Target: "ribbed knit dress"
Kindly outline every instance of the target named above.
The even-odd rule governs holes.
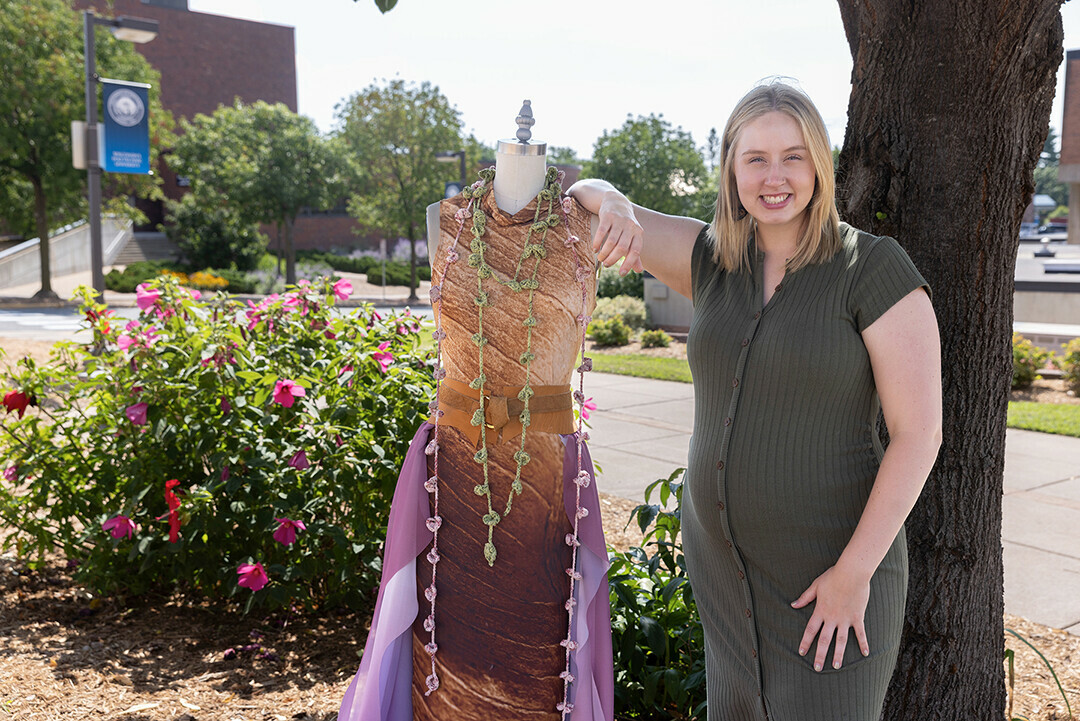
[[[703,229],[692,252],[692,291],[694,310],[687,350],[694,383],[696,412],[689,456],[682,524],[688,569],[705,631],[709,721],[877,721],[897,658],[907,587],[906,540],[902,529],[872,579],[865,624],[871,656],[863,658],[852,633],[839,671],[831,669],[832,647],[824,672],[813,671],[814,645],[807,657],[798,656],[798,645],[815,604],[796,610],[789,606],[819,575],[835,564],[855,529],[868,498],[883,451],[875,426],[880,406],[861,332],[912,290],[928,286],[901,247],[892,238],[872,236],[841,223],[842,249],[829,261],[787,273],[767,304],[763,304],[763,256],[750,244],[753,272],[728,273],[715,264]]]

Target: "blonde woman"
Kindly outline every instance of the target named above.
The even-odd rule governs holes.
[[[718,198],[713,223],[661,214],[633,204],[607,182],[586,179],[568,191],[601,219],[593,243],[602,262],[647,271],[694,302],[687,352],[694,379],[696,409],[682,519],[686,558],[705,633],[709,720],[877,721],[896,661],[906,597],[907,558],[903,523],[919,495],[939,449],[941,420],[940,343],[928,285],[892,238],[872,236],[838,221],[830,146],[824,124],[810,99],[789,84],[773,83],[755,88],[736,105],[723,134]],[[884,452],[875,429],[879,408],[884,414],[891,442]]]

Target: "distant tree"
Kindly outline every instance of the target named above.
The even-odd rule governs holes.
[[[719,166],[721,148],[721,144],[719,136],[715,127],[712,127],[708,135],[704,152],[704,159],[710,174],[714,174]]]
[[[4,80],[0,84],[0,165],[4,181],[18,184],[0,193],[0,215],[15,232],[40,237],[41,283],[40,297],[52,297],[48,231],[85,213],[85,172],[72,167],[70,121],[85,118],[83,35],[81,16],[64,0],[0,0],[0,67]],[[152,166],[156,161],[157,149],[171,140],[172,116],[162,110],[158,95],[159,75],[129,42],[116,40],[102,27],[96,35],[96,62],[100,75],[151,84],[149,103]],[[107,205],[107,210],[137,218],[139,214],[121,199],[128,194],[161,199],[160,176],[105,174],[103,186],[117,199]]]
[[[1069,185],[1058,180],[1059,155],[1058,144],[1058,136],[1054,128],[1050,126],[1037,164],[1033,173],[1035,193],[1049,195],[1054,199],[1059,207],[1068,206],[1069,198]]]
[[[708,197],[708,192],[716,190],[710,185],[704,160],[690,133],[672,125],[659,114],[646,117],[628,118],[621,128],[611,132],[605,131],[594,145],[592,160],[585,164],[582,176],[599,178],[611,182],[634,202],[664,213],[704,218],[709,213],[708,206],[716,197]]]
[[[321,136],[312,120],[294,113],[281,103],[271,105],[261,100],[248,106],[238,101],[234,106],[222,106],[210,116],[198,114],[193,121],[181,123],[184,133],[177,141],[170,163],[177,173],[190,178],[191,190],[200,203],[227,205],[238,219],[275,225],[280,237],[284,237],[287,283],[296,283],[293,225],[301,209],[308,207],[322,209],[333,203],[341,193],[343,164],[329,142]]]
[[[1053,126],[1050,126],[1043,147],[1038,164],[1039,166],[1058,165],[1059,162],[1058,135]]]
[[[399,79],[373,84],[338,105],[335,110],[340,129],[339,139],[352,166],[349,212],[364,227],[379,231],[388,239],[408,238],[411,250],[410,299],[416,300],[416,241],[425,237],[426,205],[443,198],[445,182],[459,177],[457,167],[436,161],[436,153],[460,149],[463,143],[459,112],[436,87],[426,82],[416,85]],[[475,143],[472,151],[479,153]]]
[[[573,165],[581,165],[583,161],[578,158],[572,147],[552,146],[547,148],[546,155],[548,164]]]

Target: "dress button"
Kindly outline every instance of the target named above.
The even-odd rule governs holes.
[[[761,314],[762,313],[758,312],[754,314],[753,318],[754,320],[758,320],[760,318]]]
[[[741,343],[742,346],[745,347],[750,343],[749,338],[744,338]]]
[[[738,386],[739,384],[739,382],[737,378],[734,378],[732,381],[732,387],[734,388]]]
[[[782,284],[777,284],[775,287],[775,291],[779,292],[782,288]]]
[[[748,607],[745,611],[747,618],[751,618],[751,611]]]
[[[723,422],[724,427],[725,426],[730,426],[732,421],[731,417],[727,417]]]
[[[733,545],[731,541],[730,540],[726,540],[727,547],[729,548],[729,549],[733,547]]]
[[[745,579],[745,575],[744,572],[740,571],[738,571],[738,576],[740,580],[744,580]]]
[[[751,656],[756,659],[758,655],[756,649],[752,649]]]
[[[723,470],[724,466],[724,462],[722,460],[717,462],[716,466],[717,470]]]
[[[722,511],[725,507],[725,504],[721,501],[717,503],[717,505],[718,509]]]

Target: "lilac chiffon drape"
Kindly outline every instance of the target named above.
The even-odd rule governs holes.
[[[341,702],[339,721],[412,721],[412,626],[419,610],[416,577],[416,560],[432,542],[433,535],[424,524],[430,513],[429,496],[423,486],[428,474],[425,450],[433,425],[424,422],[414,436],[401,471],[392,504],[384,553],[383,573],[374,613],[361,664]],[[576,608],[583,610],[574,616],[574,639],[579,647],[572,654],[571,672],[576,679],[571,686],[572,721],[610,721],[613,717],[613,668],[607,571],[609,567],[595,482],[581,490],[581,504],[589,513],[580,521],[578,561],[582,579],[575,587]],[[562,435],[565,451],[563,469],[564,507],[571,524],[575,513],[577,487],[573,481],[578,471],[576,435]],[[592,471],[592,461],[583,443],[582,468]]]

